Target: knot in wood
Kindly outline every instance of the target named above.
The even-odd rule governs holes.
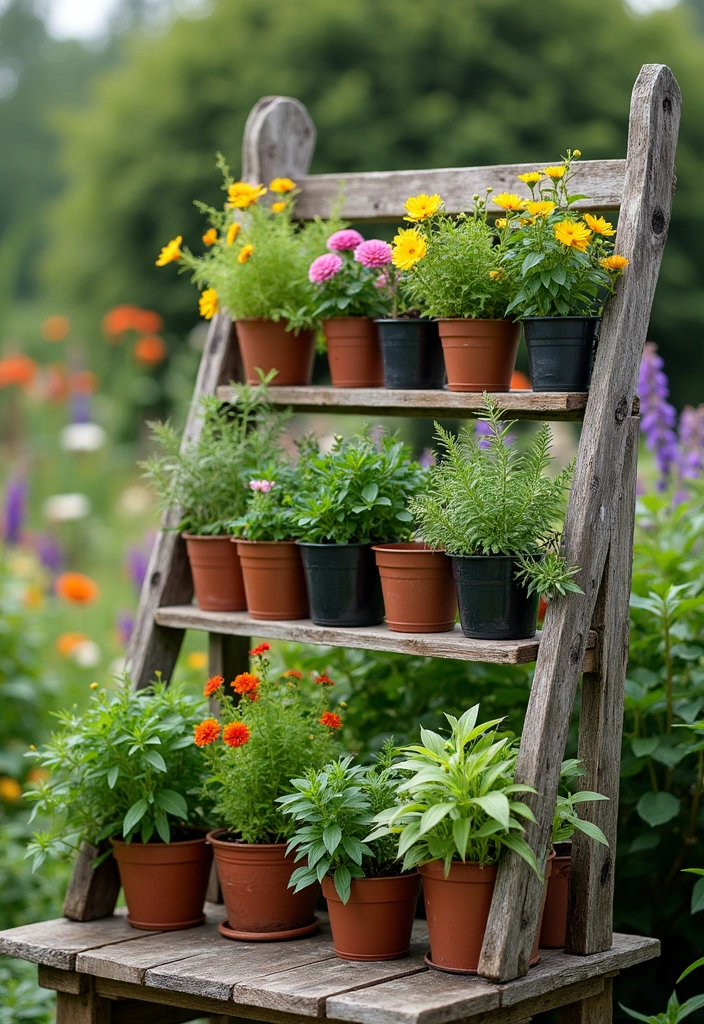
[[[611,873],[611,866],[612,864],[611,857],[612,856],[608,855],[605,860],[600,874],[600,883],[602,887],[606,885]]]
[[[600,481],[599,477],[596,473],[590,478],[589,485],[589,489],[592,494],[596,493],[599,487]]]
[[[583,659],[583,653],[584,637],[582,633],[577,633],[573,638],[570,646],[569,659],[572,664],[580,663]]]
[[[629,413],[629,404],[625,396],[619,401],[615,411],[615,420],[617,424],[621,424]]]
[[[653,212],[651,222],[652,229],[655,235],[659,235],[664,232],[666,224],[666,219],[663,211],[658,205]]]
[[[662,104],[664,112],[669,114],[672,110],[672,103],[669,97],[666,96],[663,100],[663,104]]]
[[[150,579],[150,585],[153,589],[158,586],[161,580],[161,571],[155,571],[152,575]]]

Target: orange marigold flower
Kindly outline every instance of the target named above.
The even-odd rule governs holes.
[[[213,227],[211,227],[202,235],[202,240],[207,246],[211,246],[217,242],[218,236],[217,230]]]
[[[66,316],[60,315],[54,315],[48,317],[43,321],[41,329],[42,335],[45,340],[49,342],[58,342],[65,339],[70,330],[70,321]]]
[[[277,177],[272,180],[269,185],[270,191],[279,194],[287,193],[295,189],[296,186],[294,181],[288,177]]]
[[[162,362],[166,356],[167,352],[167,348],[163,339],[157,335],[150,335],[139,338],[135,344],[133,352],[134,357],[137,362],[143,365],[156,365]]]
[[[315,677],[314,682],[319,685],[326,686],[331,686],[335,685],[333,681],[325,674],[320,674]]]
[[[227,246],[231,246],[236,239],[241,229],[241,224],[236,221],[232,221],[228,227],[226,238]]]
[[[26,781],[30,783],[39,783],[49,778],[49,772],[47,769],[39,767],[34,767],[29,770],[26,777]]]
[[[238,747],[244,745],[249,742],[250,736],[250,731],[246,724],[242,722],[237,721],[226,725],[223,731],[222,739],[225,744],[231,747]]]
[[[15,779],[9,776],[2,776],[0,779],[0,799],[6,802],[10,803],[18,801],[22,796],[22,788],[19,782]]]
[[[37,365],[34,360],[24,354],[18,354],[7,356],[0,360],[0,388],[14,385],[26,388],[33,382],[37,372]]]
[[[205,669],[208,663],[208,654],[204,651],[196,651],[188,654],[186,661],[188,667],[199,671]]]
[[[270,650],[270,645],[266,643],[262,643],[249,651],[250,656],[257,656],[261,655]]]
[[[72,603],[84,604],[91,603],[99,597],[99,589],[97,585],[90,577],[78,572],[66,572],[58,577],[55,584],[55,591],[58,596]]]
[[[221,676],[212,676],[207,682],[204,689],[204,696],[208,697],[211,696],[224,685],[224,678]]]
[[[299,670],[292,669],[283,673],[283,678],[294,678],[299,680],[303,678],[303,674]]]
[[[80,370],[70,374],[68,380],[68,386],[71,393],[78,394],[92,394],[97,390],[98,384],[98,379],[95,373],[90,370]]]
[[[532,388],[530,380],[526,374],[516,370],[512,373],[510,385],[510,390],[531,390]]]
[[[282,213],[285,210],[286,206],[285,202],[276,202],[272,204],[271,209],[274,214]]]
[[[237,257],[237,261],[240,265],[246,263],[254,252],[254,246],[250,243],[246,243],[241,249]]]
[[[132,312],[132,325],[134,330],[141,334],[148,335],[158,334],[162,330],[164,325],[162,317],[157,313],[151,310],[146,310],[135,307]]]
[[[68,657],[75,648],[81,644],[89,640],[89,638],[86,634],[79,632],[67,632],[59,636],[56,642],[56,651],[64,657]]]
[[[332,729],[337,731],[341,726],[341,719],[339,715],[333,712],[325,711],[319,720],[319,723]]]
[[[220,734],[220,724],[217,719],[210,717],[194,727],[194,739],[195,743],[199,748],[214,743],[218,738]]]
[[[156,334],[163,329],[163,321],[160,315],[154,311],[141,309],[132,305],[125,304],[111,309],[103,318],[102,327],[104,332],[110,341],[118,342],[123,334],[131,330],[147,335]]]
[[[256,692],[259,686],[260,681],[257,676],[249,672],[245,672],[238,675],[230,686],[239,694],[251,694]]]

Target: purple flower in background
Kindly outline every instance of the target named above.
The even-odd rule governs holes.
[[[117,615],[116,626],[116,631],[121,644],[126,648],[128,646],[134,627],[134,616],[128,611],[122,611]]]
[[[704,468],[704,405],[700,405],[697,409],[689,405],[683,409],[680,415],[678,431],[678,439],[680,448],[679,465],[681,478],[690,479],[700,477]]]
[[[671,470],[679,462],[679,452],[675,430],[676,412],[669,400],[669,387],[667,377],[663,371],[663,360],[657,353],[657,346],[649,341],[646,345],[641,365],[638,389],[641,401],[641,430],[644,434],[646,446],[654,452],[656,463],[660,477],[657,486],[661,491],[666,489]]]
[[[64,554],[62,548],[58,539],[51,534],[39,534],[35,540],[35,547],[36,553],[43,567],[47,569],[51,574],[58,574],[64,565]]]
[[[140,594],[146,575],[154,539],[154,535],[151,531],[145,538],[141,545],[133,545],[128,548],[125,561],[128,576],[137,593]]]
[[[426,447],[421,454],[418,460],[420,467],[426,470],[437,463],[435,454],[431,449]]]
[[[20,543],[22,531],[26,516],[27,483],[23,477],[10,478],[7,484],[5,495],[4,522],[4,541],[9,546],[14,546]]]
[[[77,424],[87,423],[91,422],[90,396],[84,393],[74,392],[71,396],[71,411],[72,423]]]

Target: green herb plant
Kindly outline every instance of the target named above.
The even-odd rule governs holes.
[[[489,434],[479,437],[465,427],[458,436],[436,423],[436,435],[441,451],[435,466],[431,467],[429,485],[410,499],[409,506],[423,539],[433,548],[442,548],[450,555],[508,555],[518,560],[517,576],[526,583],[530,593],[540,592],[548,599],[571,592],[583,593],[573,579],[580,568],[568,565],[558,551],[559,535],[556,529],[564,514],[565,498],[574,467],[573,461],[553,478],[545,474],[550,462],[551,432],[548,424],[543,424],[522,452],[509,437],[513,422],[502,422],[499,406],[486,394],[484,400]]]
[[[605,846],[609,845],[603,831],[596,825],[579,817],[577,804],[609,799],[598,792],[586,791],[569,792],[569,781],[585,775],[581,761],[577,759],[568,759],[562,762],[560,778],[561,787],[558,794],[553,822],[551,841],[553,846],[570,841],[576,829]]]
[[[305,860],[305,864],[293,871],[289,885],[298,891],[329,875],[333,877],[335,888],[344,904],[349,900],[352,878],[395,876],[401,872],[397,861],[398,843],[393,835],[383,836],[369,844],[364,841],[375,815],[395,806],[397,787],[404,777],[395,764],[397,752],[391,740],[385,744],[374,765],[355,765],[351,755],[327,765],[319,771],[309,771],[304,778],[291,779],[295,792],[278,799],[285,814],[295,818],[296,830],[289,844],[288,851],[297,850],[296,861]]]
[[[230,531],[246,540],[275,542],[295,539],[298,534],[292,494],[295,489],[296,474],[290,464],[282,463],[266,478],[253,479],[249,481],[250,494],[244,514],[238,519],[231,522],[228,527]]]

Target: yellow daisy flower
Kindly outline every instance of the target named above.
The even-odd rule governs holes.
[[[516,194],[506,193],[500,193],[493,198],[492,202],[501,208],[508,211],[519,211],[526,208],[526,200]]]
[[[280,177],[272,180],[269,186],[270,191],[279,194],[286,193],[294,190],[296,186],[294,181],[287,177]]]
[[[542,174],[539,170],[518,175],[518,180],[522,181],[530,186],[537,184],[542,178]]]
[[[496,270],[489,271],[489,277],[493,280],[501,280],[504,276],[504,271],[500,269]]]
[[[629,263],[629,259],[617,254],[611,254],[613,255],[600,260],[601,265],[606,269],[613,272],[622,272]]]
[[[213,226],[203,234],[202,239],[204,243],[208,246],[214,245],[218,238],[217,230]]]
[[[556,206],[555,202],[547,200],[540,201],[529,201],[526,206],[526,210],[534,217],[546,217],[554,210]]]
[[[590,229],[597,234],[608,236],[612,236],[616,234],[616,230],[611,223],[602,217],[595,217],[588,213],[584,214],[584,220]]]
[[[425,194],[420,194],[417,196],[411,197],[406,201],[405,206],[407,213],[403,220],[413,222],[421,221],[431,217],[442,207],[443,201],[438,194],[429,195]]]
[[[400,270],[410,270],[418,261],[424,257],[427,251],[427,242],[423,235],[415,228],[400,229],[393,241],[392,264]]]
[[[241,181],[233,184],[228,187],[228,201],[230,206],[236,208],[246,208],[252,205],[262,196],[268,191],[262,184],[256,185],[252,185]]]
[[[239,222],[233,221],[228,227],[226,238],[226,242],[228,246],[231,246],[236,239],[241,229],[241,226]]]
[[[276,202],[272,204],[271,209],[273,213],[277,214],[284,211],[286,207],[286,202]]]
[[[584,224],[566,219],[556,224],[554,228],[555,238],[559,242],[567,247],[572,247],[582,252],[586,250],[592,237],[592,233]]]
[[[180,235],[168,242],[168,244],[162,248],[160,254],[155,262],[157,266],[163,266],[173,261],[179,260],[182,254],[180,247],[184,237]]]
[[[206,320],[210,320],[219,310],[218,297],[215,289],[210,288],[203,291],[199,299],[199,312]]]
[[[189,668],[196,670],[202,670],[206,668],[208,663],[208,654],[204,651],[196,651],[188,654],[186,661]]]
[[[496,227],[501,229],[506,228],[509,222],[507,218],[497,218],[495,222]]]
[[[562,178],[566,172],[566,167],[563,163],[563,165],[550,166],[543,169],[542,173],[554,180],[558,180]]]
[[[246,243],[242,248],[239,253],[237,257],[237,261],[240,265],[246,263],[251,256],[254,251],[254,246],[250,243]]]

